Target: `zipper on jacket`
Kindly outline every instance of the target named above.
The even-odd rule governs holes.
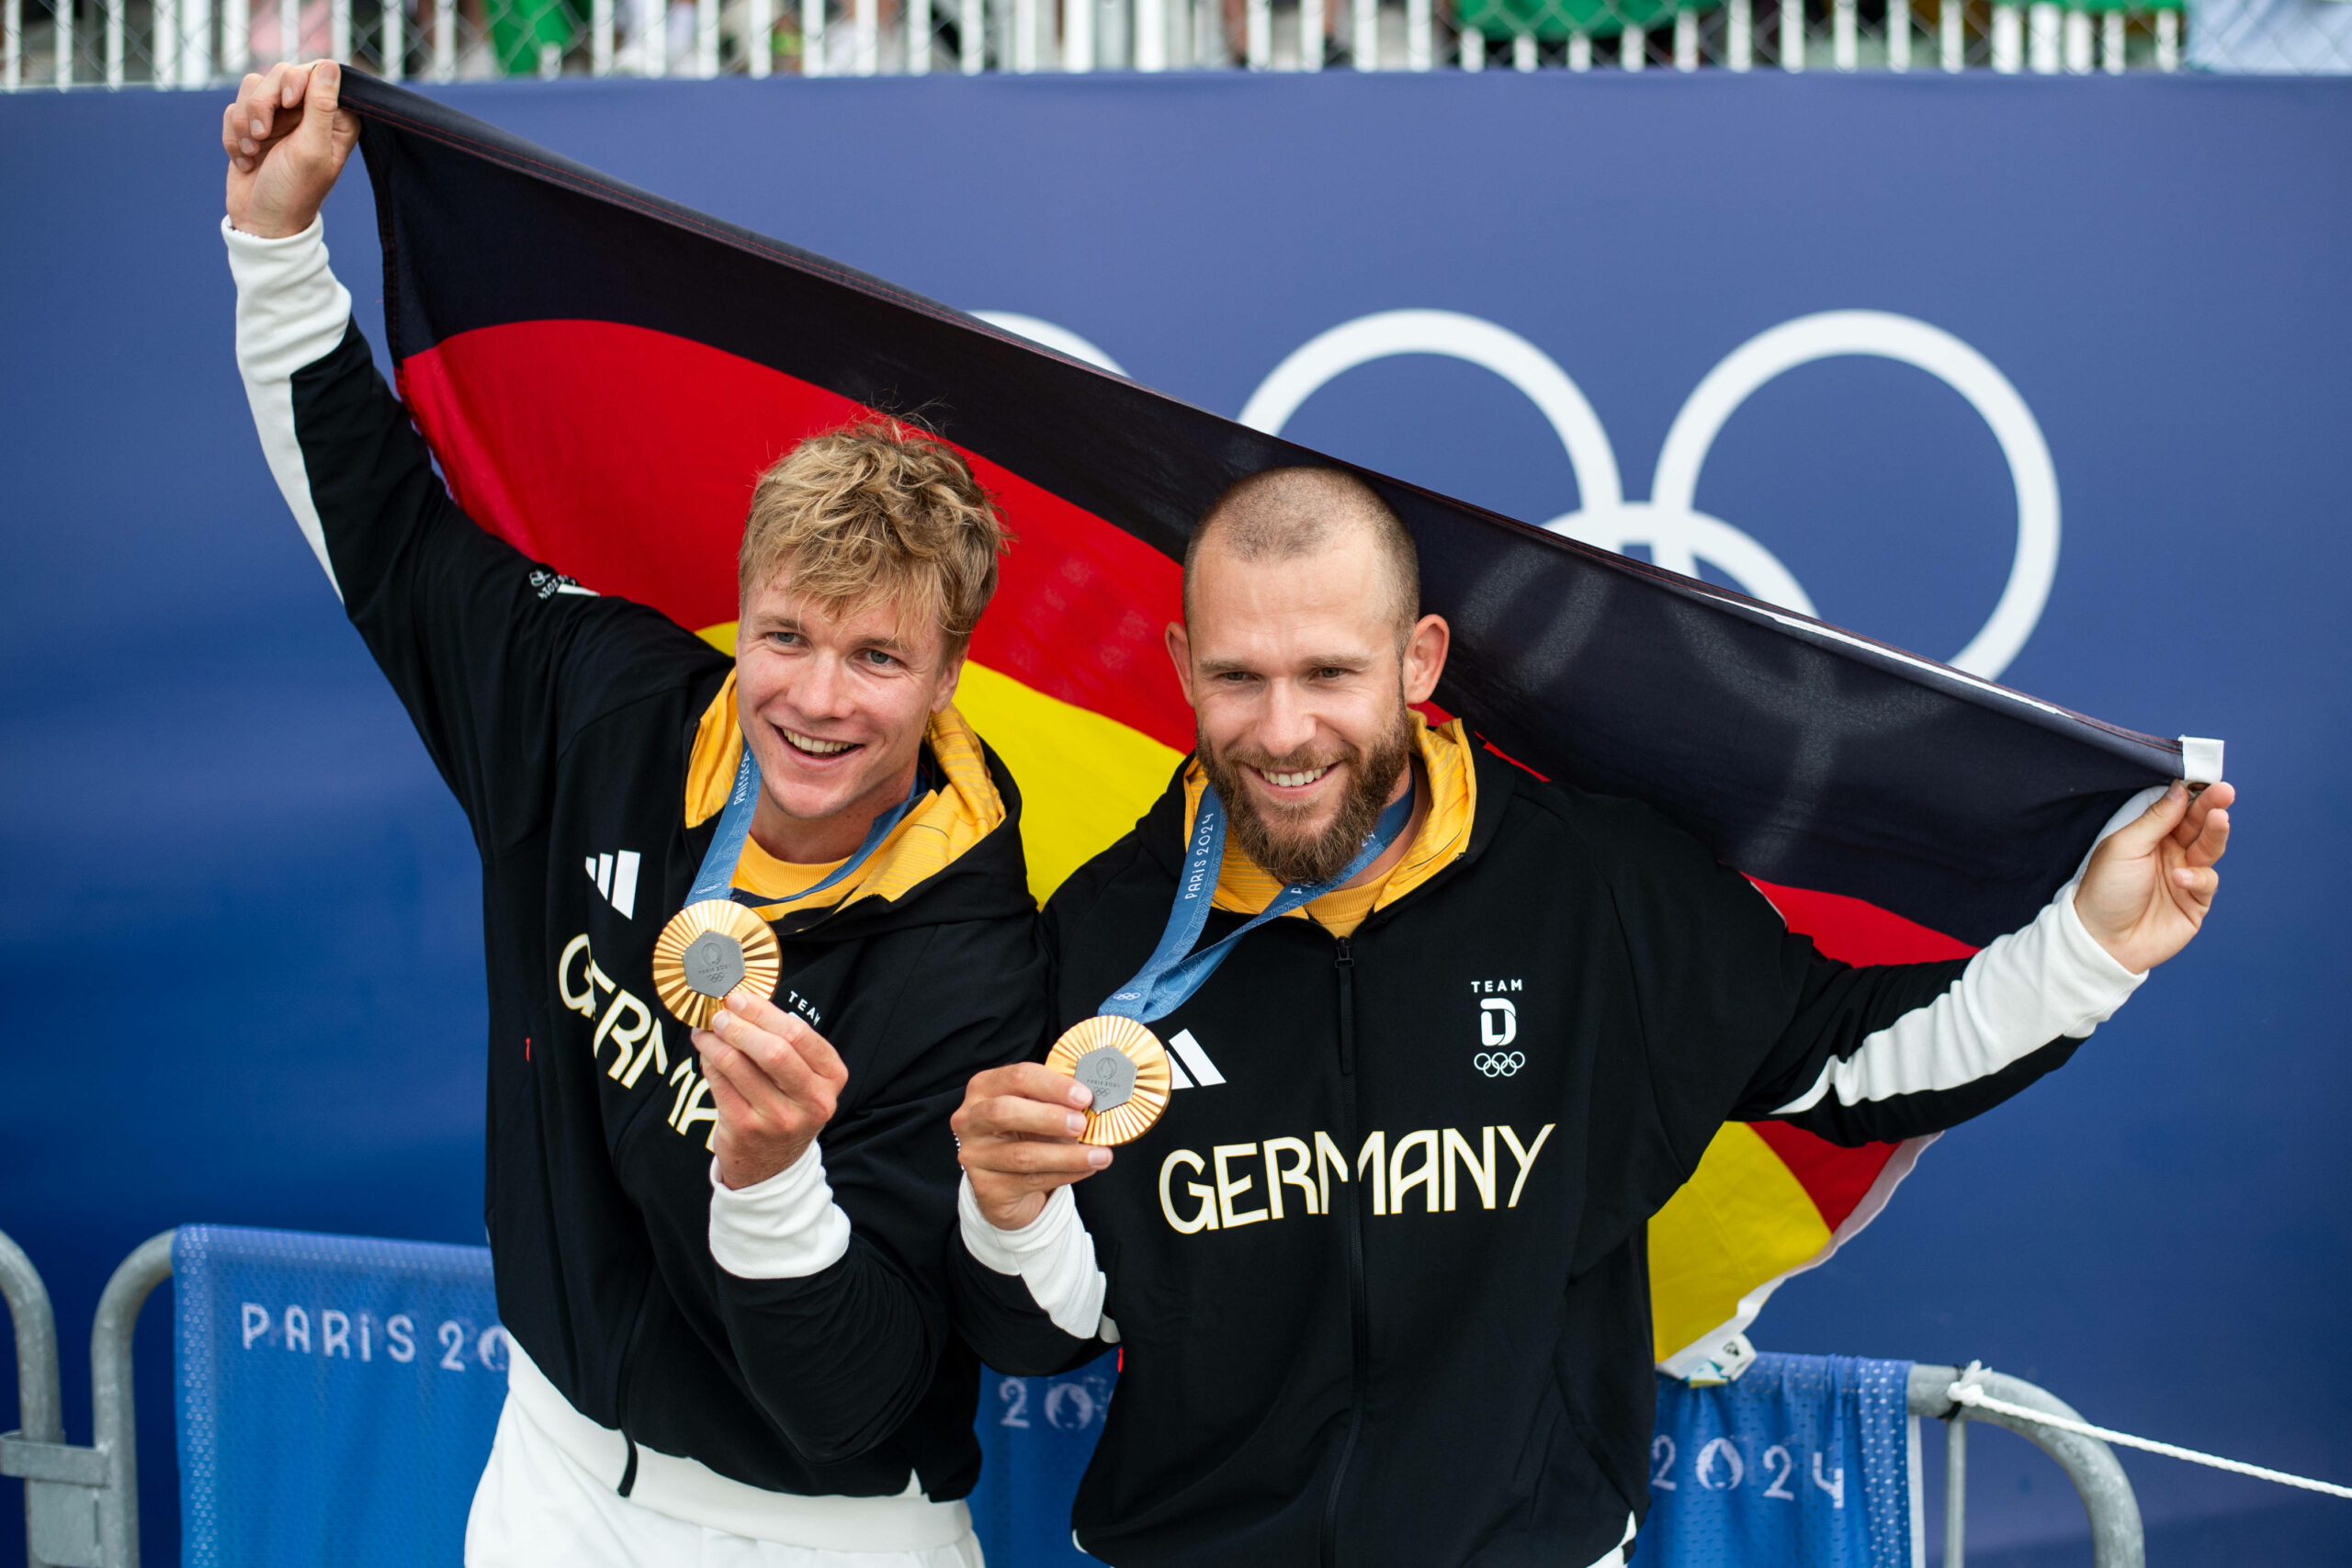
[[[1362,1206],[1356,1195],[1359,1183],[1351,1182],[1343,1231],[1351,1310],[1351,1361],[1348,1427],[1327,1496],[1322,1524],[1319,1557],[1323,1568],[1337,1568],[1340,1504],[1361,1429],[1369,1381],[1368,1306],[1363,1254]],[[1335,959],[1338,985],[1340,1064],[1343,1077],[1341,1112],[1343,1148],[1355,1143],[1353,966],[1351,938],[1338,937]]]
[[[648,1318],[655,1281],[649,1276],[631,1318],[629,1331],[624,1340],[616,1394],[616,1420],[626,1445],[625,1469],[615,1491],[621,1498],[632,1495],[639,1471],[639,1452],[629,1427],[628,1393],[630,1373]]]
[[[1341,1074],[1351,1077],[1353,1072],[1352,954],[1350,936],[1336,938],[1335,967],[1338,975],[1339,1021],[1339,1065]]]

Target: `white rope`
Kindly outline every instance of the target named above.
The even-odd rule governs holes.
[[[1966,1380],[1979,1370],[1973,1365],[1961,1381],[1951,1385],[1947,1395],[1959,1404],[1979,1408],[2080,1435],[2183,1461],[2339,1497],[2352,1498],[2352,1487],[2307,1478],[2120,1432],[2008,1402],[1985,1393],[1980,1384]]]

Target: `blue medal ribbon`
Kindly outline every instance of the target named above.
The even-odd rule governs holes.
[[[1410,820],[1417,791],[1410,790],[1385,808],[1360,851],[1337,875],[1323,883],[1286,885],[1260,915],[1198,953],[1191,951],[1204,929],[1217,883],[1227,827],[1225,809],[1213,784],[1204,791],[1167,924],[1156,951],[1134,978],[1105,1000],[1100,1011],[1148,1023],[1171,1013],[1201,987],[1243,937],[1260,927],[1309,903],[1354,878],[1390,847]]]
[[[919,760],[910,791],[904,800],[873,821],[861,845],[848,860],[812,886],[783,899],[767,899],[735,892],[731,880],[752,825],[760,787],[760,772],[747,738],[731,790],[686,902],[690,905],[714,899],[737,901],[754,908],[804,899],[837,884],[858,870],[928,790],[926,773]]]

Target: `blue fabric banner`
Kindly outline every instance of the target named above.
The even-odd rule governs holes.
[[[488,1249],[192,1224],[177,1230],[174,1256],[183,1562],[187,1568],[413,1567],[461,1562],[465,1520],[506,1392],[506,1340],[496,1316]]]
[[[1910,1362],[1766,1353],[1736,1382],[1702,1390],[1662,1376],[1650,1479],[1653,1504],[1634,1559],[1638,1568],[1910,1568],[1914,1530],[1906,1391]]]
[[[467,1513],[506,1393],[507,1339],[497,1320],[488,1249],[221,1226],[187,1225],[175,1235],[176,1395],[185,1568],[268,1568],[333,1562],[343,1568],[459,1563]],[[1905,1395],[1909,1362],[1765,1354],[1738,1382],[1700,1391],[1662,1376],[1650,1482],[1653,1502],[1635,1562],[1652,1568],[1908,1568],[1914,1531]],[[1070,1503],[1103,1427],[1118,1371],[1117,1354],[1050,1379],[985,1375],[977,1423],[985,1458],[971,1511],[993,1568],[1052,1568],[1088,1562],[1069,1535]]]
[[[465,1521],[506,1393],[506,1340],[497,1319],[488,1249],[226,1226],[183,1225],[175,1236],[175,1353],[184,1568],[424,1568],[461,1562]],[[1115,1354],[1057,1378],[986,1377],[977,1422],[987,1458],[971,1506],[989,1562],[997,1568],[1043,1568],[1088,1561],[1070,1542],[1069,1503],[1101,1432],[1117,1371]]]
[[[1116,1377],[1118,1358],[1115,1352],[1076,1371],[1048,1378],[1015,1378],[985,1371],[977,1423],[985,1458],[978,1486],[970,1500],[975,1527],[990,1568],[1064,1568],[1094,1561],[1075,1547],[1070,1524],[1070,1503],[1101,1434]]]

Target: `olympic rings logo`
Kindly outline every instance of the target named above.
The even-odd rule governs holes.
[[[1655,564],[1691,576],[1705,560],[1756,598],[1811,615],[1814,604],[1788,569],[1754,536],[1694,507],[1700,472],[1718,434],[1749,396],[1786,371],[1825,358],[1860,355],[1891,359],[1928,372],[1959,392],[1987,423],[2007,463],[2017,501],[2016,541],[2007,580],[1986,622],[1950,663],[1988,682],[2001,675],[2036,627],[2054,580],[2060,544],[2060,506],[2053,464],[2039,425],[2017,389],[1982,354],[1958,337],[1917,319],[1882,311],[1839,310],[1806,315],[1761,333],[1726,355],[1694,389],[1669,427],[1646,500],[1627,500],[1611,445],[1591,404],[1567,373],[1532,343],[1485,319],[1448,310],[1400,310],[1364,315],[1318,334],[1283,360],[1250,397],[1239,423],[1276,435],[1308,398],[1342,373],[1379,359],[1415,353],[1453,357],[1492,371],[1530,399],[1561,440],[1576,477],[1581,505],[1544,524],[1554,531],[1615,552],[1645,546]],[[1116,374],[1126,372],[1092,343],[1051,322],[1009,312],[980,311],[981,319]]]
[[[1481,1052],[1474,1057],[1474,1066],[1483,1075],[1490,1078],[1513,1076],[1526,1065],[1523,1053],[1509,1052]]]

